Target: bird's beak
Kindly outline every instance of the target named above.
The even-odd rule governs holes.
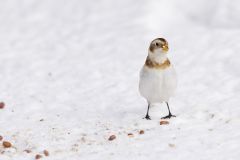
[[[164,45],[163,44],[162,49],[164,53],[168,52],[168,49],[169,51],[168,45]]]

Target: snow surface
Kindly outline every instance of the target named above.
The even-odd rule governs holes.
[[[6,1],[2,0],[0,4],[0,101],[6,102],[6,107],[0,110],[0,135],[6,140],[11,142],[15,146],[7,150],[0,146],[0,160],[31,160],[45,149],[49,151],[50,156],[41,159],[62,160],[69,160],[78,159],[91,160],[95,159],[112,160],[129,159],[148,160],[165,159],[184,160],[188,159],[207,160],[213,159],[222,160],[238,160],[240,155],[240,71],[239,67],[240,33],[240,3],[236,0],[201,0],[196,1],[184,0],[152,0],[148,1],[138,0],[123,0],[119,1],[101,0],[97,1],[63,0],[25,0],[21,1],[17,0]],[[160,117],[167,115],[167,107],[163,104],[157,105],[150,109],[150,114],[153,120],[149,121],[142,119],[146,112],[146,101],[138,94],[138,82],[140,69],[144,63],[150,41],[157,37],[164,37],[169,41],[170,49],[169,56],[177,71],[179,84],[176,96],[171,100],[170,105],[172,112],[178,116],[170,120],[170,125],[159,126]],[[108,137],[114,133],[117,137],[114,141],[108,141]],[[146,132],[142,136],[137,133],[142,129]],[[128,137],[127,133],[133,133],[135,137]],[[23,152],[28,148],[32,153]]]

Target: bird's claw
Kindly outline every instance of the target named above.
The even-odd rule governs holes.
[[[148,114],[147,116],[146,114],[145,119],[150,120],[151,120],[150,116]]]
[[[174,115],[170,114],[166,116],[161,118],[162,119],[170,119],[172,117],[177,117]]]

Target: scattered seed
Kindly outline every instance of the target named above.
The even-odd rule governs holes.
[[[46,150],[43,151],[43,152],[45,156],[49,156],[49,152]]]
[[[174,148],[175,146],[175,144],[169,144],[168,143],[169,147]]]
[[[31,153],[31,150],[27,149],[25,149],[24,152],[29,153]]]
[[[7,141],[3,141],[2,145],[6,148],[9,148],[13,145],[11,143]]]
[[[130,137],[134,137],[134,136],[132,133],[128,133],[129,138]]]
[[[39,159],[43,157],[39,154],[38,153],[35,157],[35,159]]]
[[[117,138],[116,137],[115,135],[111,135],[108,140],[111,141]]]
[[[5,107],[5,103],[4,102],[0,102],[0,109],[3,109]]]
[[[168,125],[170,123],[167,121],[160,121],[160,125]]]
[[[140,134],[144,134],[144,130],[140,130],[139,133]]]

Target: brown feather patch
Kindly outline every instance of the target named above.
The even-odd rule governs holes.
[[[158,63],[154,61],[153,61],[149,58],[147,58],[145,62],[145,65],[150,68],[161,69],[165,69],[169,67],[171,63],[170,63],[169,59],[167,59],[162,63]]]

